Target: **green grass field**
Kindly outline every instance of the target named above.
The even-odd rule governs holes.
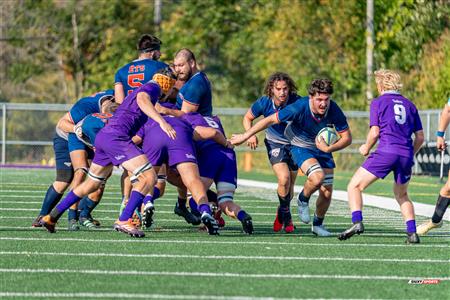
[[[219,236],[211,236],[187,224],[172,212],[176,197],[175,189],[168,188],[164,197],[156,202],[155,224],[144,239],[134,239],[111,229],[120,205],[119,176],[111,177],[101,204],[94,210],[94,216],[102,222],[102,230],[71,232],[66,231],[67,222],[64,215],[54,235],[40,229],[34,229],[29,226],[38,213],[45,191],[54,178],[54,170],[32,170],[0,169],[0,297],[7,299],[46,299],[50,298],[99,299],[302,299],[316,298],[339,299],[449,299],[450,281],[449,221],[442,228],[423,238],[420,245],[405,245],[404,225],[399,213],[365,206],[364,212],[366,232],[345,242],[338,241],[336,237],[316,238],[311,234],[309,225],[299,224],[294,203],[292,209],[296,229],[294,234],[272,233],[272,224],[277,204],[275,191],[239,188],[235,198],[253,217],[256,234],[249,236],[242,235],[240,223],[225,217],[227,224]],[[328,229],[337,234],[348,227],[350,220],[347,202],[333,201],[325,222]],[[411,187],[416,195],[426,203],[434,204],[440,185],[436,180],[423,178]],[[385,195],[391,192],[391,180],[386,180],[371,191]],[[430,279],[441,278],[440,284],[408,284],[409,279]],[[243,178],[274,181],[270,175],[247,174]],[[344,189],[349,176],[344,174],[338,176],[336,188]],[[418,217],[418,224],[426,219]]]

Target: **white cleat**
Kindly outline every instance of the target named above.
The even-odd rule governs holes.
[[[298,199],[297,198],[298,210],[298,215],[300,219],[300,221],[304,223],[305,224],[309,224],[311,220],[310,216],[309,203],[302,202]]]
[[[442,227],[443,223],[443,220],[440,220],[442,221],[438,223],[434,223],[430,220],[426,222],[417,227],[417,234],[420,235],[426,235],[429,231],[433,229]]]
[[[312,226],[312,233],[316,235],[317,236],[323,237],[327,237],[333,235],[322,225],[318,226]]]

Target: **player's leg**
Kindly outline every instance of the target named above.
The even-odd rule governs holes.
[[[74,177],[71,184],[71,189],[73,190],[82,183],[85,179],[89,169],[88,158],[88,154],[85,149],[74,148],[77,150],[73,150],[74,146],[70,144],[70,136],[69,138],[69,142],[70,156],[72,164],[74,171]],[[79,230],[78,221],[78,201],[69,208],[68,213],[69,230],[74,231]]]
[[[420,235],[426,235],[430,230],[441,227],[443,224],[443,218],[445,213],[447,209],[450,204],[450,172],[449,170],[448,179],[445,184],[441,189],[437,200],[434,212],[431,219],[417,227],[417,233]]]
[[[406,230],[408,237],[405,242],[411,244],[420,243],[420,240],[416,232],[416,227],[415,218],[414,207],[408,195],[407,190],[409,181],[403,184],[394,183],[394,189],[393,187],[395,197],[400,206],[401,213],[406,224]]]
[[[327,211],[331,203],[333,186],[334,173],[334,169],[323,168],[325,176],[321,186],[319,190],[319,195],[316,202],[316,209],[313,220],[312,227],[312,231],[314,235],[321,236],[331,236],[331,233],[323,226],[323,222]]]
[[[276,216],[273,226],[273,230],[276,232],[280,231],[284,227],[286,232],[292,232],[294,228],[290,211],[290,200],[292,199],[291,188],[291,173],[288,166],[287,162],[279,162],[272,165],[272,169],[277,177],[278,184],[277,189],[277,194],[279,201],[279,205]]]
[[[155,210],[154,201],[155,201],[158,196],[159,198],[159,189],[156,187],[157,183],[156,183],[152,190],[151,187],[149,191],[147,194],[144,198],[141,212],[142,210],[142,222],[143,228],[150,228],[153,223],[153,217]],[[159,174],[160,168],[160,166],[153,166],[153,168],[156,174]],[[139,212],[140,208],[140,207],[136,208]],[[156,195],[155,193],[156,190]]]
[[[190,162],[185,162],[177,164],[176,166],[184,184],[191,193],[198,206],[198,211],[202,214],[201,221],[207,226],[209,235],[218,235],[218,225],[216,221],[212,216],[212,212],[207,199],[206,195],[206,191],[204,186],[200,178],[198,167],[196,163]]]

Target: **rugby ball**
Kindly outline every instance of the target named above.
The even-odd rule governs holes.
[[[317,135],[316,139],[320,139],[322,137],[327,145],[331,145],[338,141],[340,138],[340,136],[335,129],[336,128],[330,127],[325,127],[321,129]]]

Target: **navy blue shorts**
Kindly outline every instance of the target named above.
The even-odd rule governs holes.
[[[55,134],[54,138],[53,139],[53,147],[55,155],[56,167],[57,170],[72,170],[72,166],[69,151],[68,145],[68,141]]]
[[[313,149],[305,148],[294,146],[291,147],[291,152],[294,160],[297,165],[301,167],[303,163],[307,160],[311,158],[315,158],[318,162],[322,168],[330,169],[334,169],[336,166],[331,153],[327,153],[319,150],[320,149]]]
[[[264,139],[264,143],[265,143],[269,160],[272,165],[283,162],[287,164],[290,171],[297,171],[299,166],[295,163],[291,154],[291,144],[282,144],[271,141]]]

